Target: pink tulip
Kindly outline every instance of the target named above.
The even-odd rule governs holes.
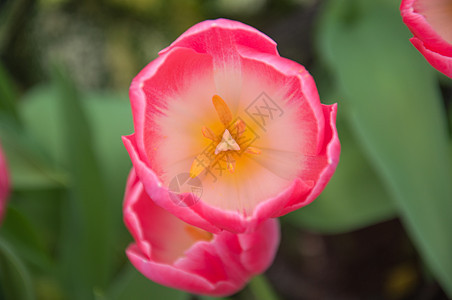
[[[283,215],[308,204],[320,194],[334,172],[339,159],[340,146],[335,125],[336,105],[322,105],[313,79],[303,66],[279,56],[275,42],[261,32],[240,22],[219,19],[201,22],[188,30],[167,48],[159,52],[159,57],[146,66],[133,80],[129,93],[134,120],[135,133],[123,138],[135,169],[148,194],[157,204],[188,223],[214,233],[224,229],[235,233],[251,232],[266,219]],[[178,177],[184,175],[200,182],[178,189]]]
[[[127,183],[124,206],[124,217],[125,223],[135,239],[135,243],[130,245],[127,250],[127,255],[134,266],[148,278],[160,284],[198,294],[217,296],[223,296],[232,294],[240,290],[252,276],[262,272],[271,264],[279,243],[279,222],[275,219],[270,219],[261,224],[256,232],[245,234],[234,234],[226,231],[216,234],[211,233],[187,224],[155,204],[146,193],[133,168]]]
[[[1,145],[0,146],[0,221],[2,220],[6,206],[6,203],[9,192],[9,181],[7,168],[5,159],[2,152]]]
[[[418,49],[431,65],[439,71],[452,78],[452,0],[403,0],[400,7],[403,20],[415,37],[409,39],[414,46]]]

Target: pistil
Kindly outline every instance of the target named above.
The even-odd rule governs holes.
[[[221,141],[217,146],[215,150],[215,155],[216,155],[223,151],[235,150],[236,151],[240,150],[240,147],[231,135],[227,128],[223,134],[222,140]]]

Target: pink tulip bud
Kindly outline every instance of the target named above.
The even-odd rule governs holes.
[[[251,232],[267,219],[283,215],[310,203],[320,194],[334,172],[339,159],[340,146],[335,125],[336,105],[321,105],[314,80],[304,67],[297,63],[279,56],[275,42],[254,28],[236,21],[219,19],[201,22],[189,29],[167,48],[159,52],[159,57],[146,66],[133,80],[129,93],[134,120],[135,133],[123,139],[135,169],[147,192],[156,204],[190,224],[215,233],[225,230],[238,233]],[[198,182],[187,189],[177,187],[177,182],[186,177]]]
[[[2,220],[5,210],[6,206],[7,198],[9,194],[9,188],[10,190],[8,172],[5,159],[0,144],[0,221]]]
[[[448,0],[402,0],[400,9],[403,20],[415,37],[409,39],[412,43],[421,53],[433,67],[447,76],[452,78],[452,1]]]
[[[185,223],[154,203],[146,193],[133,168],[127,183],[124,205],[124,221],[136,241],[128,247],[127,254],[131,262],[140,272],[150,279],[160,284],[193,293],[217,296],[223,296],[233,294],[242,288],[251,277],[264,271],[271,264],[279,243],[279,225],[277,219],[269,219],[261,224],[254,233],[236,234],[225,231],[214,234]]]

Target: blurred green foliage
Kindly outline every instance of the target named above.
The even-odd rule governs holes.
[[[10,0],[0,2],[0,138],[7,155],[13,188],[6,217],[0,229],[0,299],[190,299],[190,295],[154,284],[137,272],[127,261],[124,251],[131,239],[122,222],[122,200],[126,178],[132,165],[119,137],[133,132],[132,118],[126,92],[130,81],[157,53],[191,25],[208,18],[227,17],[245,22],[268,34],[278,42],[281,54],[304,64],[313,74],[325,103],[339,102],[338,129],[342,146],[341,160],[336,173],[320,197],[308,206],[283,217],[283,225],[326,234],[349,232],[400,216],[429,271],[452,296],[452,219],[448,215],[452,210],[452,140],[452,82],[432,69],[408,41],[410,34],[401,21],[397,1],[336,0],[324,1],[304,0],[188,1],[136,0],[130,1]],[[257,278],[248,289],[232,297],[236,299],[277,299],[277,295],[263,278]]]
[[[380,174],[397,205],[401,217],[427,263],[446,289],[452,295],[452,241],[448,230],[452,227],[452,220],[449,215],[452,210],[452,184],[451,160],[449,150],[450,137],[447,131],[447,113],[445,112],[436,76],[415,49],[405,42],[411,36],[400,19],[396,3],[356,1],[331,2],[325,22],[320,32],[320,52],[330,64],[338,79],[338,83],[345,99],[349,101],[350,114],[349,121],[376,169]],[[359,41],[359,47],[349,48],[355,41]],[[350,11],[354,14],[351,18]]]

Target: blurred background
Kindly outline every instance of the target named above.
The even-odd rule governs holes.
[[[408,41],[411,35],[400,19],[399,1],[333,0],[128,0],[0,0],[0,141],[5,151],[11,175],[12,189],[6,215],[0,228],[0,299],[97,299],[213,299],[191,295],[154,284],[133,269],[123,252],[132,239],[122,223],[122,200],[126,179],[131,163],[120,137],[134,132],[127,91],[132,78],[164,48],[191,26],[203,20],[222,17],[238,20],[253,26],[276,40],[281,55],[303,64],[315,78],[323,104],[338,103],[338,129],[342,147],[341,159],[335,175],[321,196],[310,205],[282,218],[282,242],[274,263],[265,276],[229,299],[448,299],[452,294],[452,171],[451,154],[452,80],[435,71]]]

